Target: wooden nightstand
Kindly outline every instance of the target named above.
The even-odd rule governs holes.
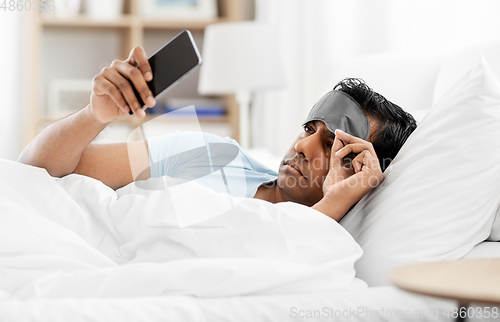
[[[496,306],[500,305],[500,258],[493,259],[473,259],[427,263],[401,267],[390,272],[389,277],[392,282],[401,289],[415,293],[448,299],[456,300],[460,305],[456,321],[465,321],[466,318],[472,316],[468,310],[468,305],[472,303],[479,303],[487,305],[492,304]],[[491,321],[496,321],[500,320],[500,311],[496,308],[496,318],[491,315]]]

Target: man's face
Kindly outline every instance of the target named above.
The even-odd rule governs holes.
[[[311,121],[305,125],[303,131],[292,144],[289,150],[285,155],[280,165],[277,184],[281,194],[285,196],[290,200],[309,206],[313,205],[323,198],[323,183],[327,174],[328,174],[331,154],[331,149],[335,137],[334,133],[330,132],[323,122],[319,121]],[[336,175],[347,177],[355,173],[348,167],[342,167]]]

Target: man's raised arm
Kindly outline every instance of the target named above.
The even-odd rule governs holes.
[[[53,176],[61,177],[71,173],[79,173],[95,178],[116,189],[133,181],[126,144],[100,145],[90,145],[91,141],[111,122],[118,118],[129,117],[130,110],[139,118],[143,118],[145,114],[135,96],[133,89],[128,80],[132,82],[146,104],[149,108],[155,105],[155,101],[146,82],[152,79],[151,69],[144,50],[137,46],[131,52],[127,60],[123,61],[114,60],[111,66],[103,69],[99,75],[94,76],[90,104],[77,112],[55,122],[47,127],[30,142],[21,154],[18,161],[27,164],[44,168]],[[147,153],[140,162],[148,164]]]

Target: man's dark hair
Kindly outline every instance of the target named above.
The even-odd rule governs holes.
[[[374,140],[372,143],[377,154],[382,171],[386,169],[395,157],[412,132],[416,129],[417,125],[416,121],[410,113],[406,112],[399,106],[389,101],[369,87],[366,84],[362,79],[356,78],[346,78],[338,83],[333,89],[342,91],[349,95],[360,104],[366,115],[374,119],[379,125],[379,129],[372,133]]]

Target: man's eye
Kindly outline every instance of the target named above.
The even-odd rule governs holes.
[[[310,126],[306,125],[304,125],[304,131],[311,133],[313,132],[313,130]]]

